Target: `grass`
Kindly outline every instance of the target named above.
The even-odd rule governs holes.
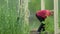
[[[25,23],[26,21],[22,20],[25,18],[23,16],[26,14],[23,15],[22,13],[22,18],[19,13],[19,16],[18,13],[18,8],[19,0],[0,0],[0,34],[28,34],[29,32],[28,33],[29,29],[29,28],[27,24]],[[17,17],[20,16],[19,19],[19,21],[17,21]],[[21,12],[23,13],[25,12]],[[19,8],[20,8],[20,7],[19,6]]]
[[[16,16],[17,18],[17,14],[16,10],[17,12],[16,8],[17,10],[16,6],[17,2],[16,4],[16,0],[0,0],[0,34],[19,34],[20,32],[20,26],[17,25],[19,24],[15,21],[17,21]],[[8,2],[8,3],[7,4],[7,2]]]

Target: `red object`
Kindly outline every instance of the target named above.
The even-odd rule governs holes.
[[[46,17],[51,15],[51,12],[48,10],[40,10],[36,12],[36,15],[45,19],[46,18],[48,18]]]

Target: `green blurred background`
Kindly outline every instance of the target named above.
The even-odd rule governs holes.
[[[18,14],[17,10],[18,12],[19,6],[18,6],[20,2],[19,2],[19,0],[0,0],[0,34],[24,34],[24,33],[27,33],[29,29],[31,30],[35,28],[37,29],[39,27],[40,23],[39,20],[36,18],[35,14],[37,10],[41,10],[41,0],[29,0],[28,6],[30,11],[29,23],[30,27],[26,26],[26,24],[24,24],[25,22],[24,22],[24,14],[22,15],[22,17],[21,17],[21,14]],[[53,34],[54,33],[54,16],[48,17],[45,22],[46,23],[46,30],[49,31],[50,34]],[[53,10],[54,7],[53,4],[54,3],[53,0],[45,0],[45,9],[48,9],[48,10]],[[20,21],[17,21],[17,17],[20,15]],[[60,10],[59,10],[58,17],[60,17]],[[60,4],[58,4],[59,8],[60,9]],[[59,27],[60,27],[60,21],[58,22],[59,23]],[[58,3],[60,3],[60,0],[59,1]],[[24,13],[24,12],[21,12]],[[23,10],[23,11],[25,11]],[[59,19],[60,20],[60,18]],[[28,28],[30,28],[28,29]],[[20,10],[19,10],[20,11]],[[23,24],[24,24],[24,25]]]

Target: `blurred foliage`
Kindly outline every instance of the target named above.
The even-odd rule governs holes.
[[[17,5],[16,0],[0,0],[0,34],[17,34],[18,30],[17,28],[16,17],[17,17],[16,12],[17,11],[16,8],[16,3]],[[14,3],[14,1],[15,1],[15,2]]]
[[[41,7],[40,3],[41,5],[40,1],[42,0],[31,0],[29,3],[29,10],[32,12],[37,12],[35,11],[42,9],[39,7]]]
[[[54,0],[45,0],[45,9],[49,10],[53,10],[54,8]]]
[[[53,16],[49,17],[45,20],[45,25],[46,29],[45,27],[46,31],[48,31],[50,33],[48,34],[53,34],[54,32],[54,21]]]
[[[59,18],[58,16],[59,22],[59,28],[60,26],[60,0],[58,0],[58,6],[59,10],[58,14]]]

